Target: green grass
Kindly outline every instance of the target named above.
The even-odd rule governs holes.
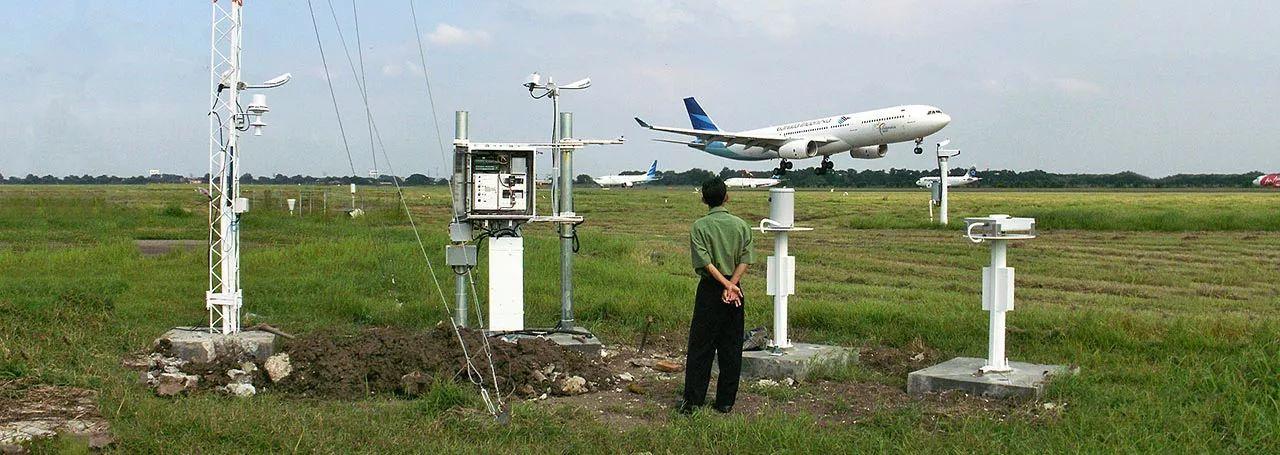
[[[808,415],[658,417],[656,423],[619,429],[576,411],[533,403],[516,404],[511,426],[497,426],[476,410],[474,390],[442,383],[420,399],[298,400],[269,393],[244,401],[207,394],[173,400],[155,398],[118,364],[122,355],[142,349],[168,327],[204,323],[205,253],[197,249],[145,258],[132,243],[136,239],[204,239],[206,218],[203,199],[190,185],[114,187],[0,186],[0,381],[20,379],[93,388],[101,393],[100,406],[125,452],[535,452],[988,452],[1021,450],[1041,452],[1277,452],[1280,442],[1280,197],[1264,192],[955,192],[952,201],[953,226],[943,229],[928,224],[925,192],[799,192],[797,220],[819,230],[793,237],[791,250],[799,262],[800,287],[790,302],[795,339],[853,346],[907,346],[918,338],[947,357],[984,355],[987,317],[979,308],[980,269],[988,260],[987,249],[960,237],[960,218],[996,212],[1038,217],[1041,237],[1012,247],[1009,262],[1018,269],[1018,307],[1010,314],[1009,355],[1017,360],[1080,365],[1081,375],[1054,383],[1044,399],[1068,405],[1061,417],[1051,420],[932,416],[917,407],[879,411],[856,425],[821,427]],[[445,318],[445,307],[391,191],[381,188],[360,193],[368,216],[353,220],[337,211],[351,204],[344,187],[327,188],[330,213],[320,213],[324,188],[304,188],[312,208],[292,217],[282,207],[299,187],[246,187],[254,205],[244,226],[246,318],[301,332],[327,327],[351,328],[372,325],[428,327]],[[689,188],[580,192],[576,209],[587,216],[576,264],[577,318],[609,341],[634,343],[647,317],[654,317],[654,331],[676,340],[684,337],[695,283],[688,268],[687,224],[705,211]],[[526,228],[527,325],[550,326],[558,316],[558,243],[547,226]],[[440,268],[449,195],[437,187],[407,191],[430,255]],[[769,325],[770,307],[758,269],[746,282],[748,326]],[[767,214],[767,192],[734,192],[729,208],[751,222]],[[904,381],[854,367],[827,372],[830,379],[900,384]],[[453,295],[449,271],[437,268],[446,297]],[[772,242],[761,236],[756,245],[759,258],[768,255]],[[483,266],[475,278],[483,293]]]

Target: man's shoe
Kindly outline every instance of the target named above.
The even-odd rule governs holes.
[[[732,412],[733,407],[731,406],[720,406],[718,405],[713,407],[715,411],[720,413],[723,414],[727,414]]]

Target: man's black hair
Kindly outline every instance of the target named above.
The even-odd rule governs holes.
[[[701,189],[702,201],[710,208],[714,208],[723,205],[727,197],[727,188],[723,180],[717,177],[713,177],[703,183]]]

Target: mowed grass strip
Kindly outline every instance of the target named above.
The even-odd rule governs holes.
[[[204,324],[205,252],[181,250],[144,257],[132,242],[137,239],[205,239],[205,200],[191,185],[122,187],[0,186],[0,379],[93,387],[123,449],[132,452],[419,452],[532,451],[621,452],[1078,451],[1275,452],[1280,449],[1280,316],[1280,201],[1274,193],[1020,192],[957,191],[952,197],[954,225],[936,228],[927,221],[926,192],[800,191],[797,220],[818,230],[794,236],[791,250],[799,264],[799,290],[791,300],[791,321],[801,341],[904,348],[920,342],[946,357],[985,355],[986,314],[980,310],[980,269],[990,260],[987,248],[962,239],[959,219],[999,212],[1038,217],[1041,237],[1012,247],[1008,263],[1018,270],[1018,307],[1008,316],[1011,359],[1080,365],[1082,374],[1053,384],[1044,400],[1067,407],[1051,420],[927,414],[920,407],[876,411],[867,419],[841,426],[820,426],[812,416],[771,412],[760,417],[701,415],[689,419],[661,416],[649,423],[618,429],[572,409],[517,403],[512,425],[499,427],[475,408],[474,390],[444,386],[429,399],[409,401],[379,398],[350,402],[288,399],[269,393],[244,401],[206,394],[174,400],[156,399],[119,366],[120,356],[142,349],[168,326]],[[361,188],[366,217],[351,219],[341,211],[351,205],[346,188],[248,187],[245,193],[256,201],[244,224],[246,322],[269,322],[293,331],[385,325],[424,328],[446,319],[453,294],[451,272],[441,267],[449,196],[442,188],[410,188],[405,191],[441,283],[438,290],[391,189]],[[691,188],[581,191],[576,209],[586,215],[575,274],[578,319],[610,342],[634,343],[649,317],[655,332],[679,346],[688,322],[694,282],[687,255],[687,224],[706,211]],[[547,226],[526,227],[526,319],[529,326],[551,326],[558,317],[558,240]],[[771,306],[758,265],[746,282],[748,325],[770,325]],[[752,224],[767,214],[767,191],[734,191],[729,208]],[[289,217],[282,199],[309,194],[311,210]],[[759,236],[755,247],[761,264],[772,248],[771,237]],[[473,275],[483,301],[488,277],[482,266]],[[877,376],[875,380],[901,387],[906,378]]]

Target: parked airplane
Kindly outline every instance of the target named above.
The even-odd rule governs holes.
[[[765,188],[774,186],[779,184],[782,180],[776,177],[764,178],[754,178],[748,171],[742,171],[746,177],[735,177],[727,179],[723,182],[729,187],[744,188]]]
[[[631,187],[637,184],[641,184],[657,180],[659,179],[656,167],[658,162],[655,160],[649,169],[646,174],[636,175],[613,175],[597,177],[592,177],[593,181],[602,187],[615,186]]]
[[[791,123],[738,132],[721,131],[693,98],[684,99],[693,129],[653,126],[636,117],[636,121],[643,127],[654,130],[694,136],[694,140],[688,142],[660,139],[654,140],[686,145],[714,155],[737,160],[752,161],[781,159],[775,174],[781,176],[794,165],[790,160],[822,156],[822,163],[817,172],[824,173],[834,168],[829,156],[848,151],[853,158],[876,159],[884,157],[890,143],[915,141],[915,154],[923,153],[921,146],[925,137],[939,131],[949,124],[951,118],[936,107],[924,105],[907,105]]]
[[[1262,187],[1269,187],[1280,188],[1280,173],[1274,173],[1272,174],[1267,174],[1260,176],[1253,181],[1254,185]]]
[[[947,176],[947,184],[949,187],[964,186],[982,179],[976,176],[976,167],[971,167],[965,175],[957,177],[951,176]],[[926,189],[939,182],[939,177],[922,177],[915,182],[916,185]]]

